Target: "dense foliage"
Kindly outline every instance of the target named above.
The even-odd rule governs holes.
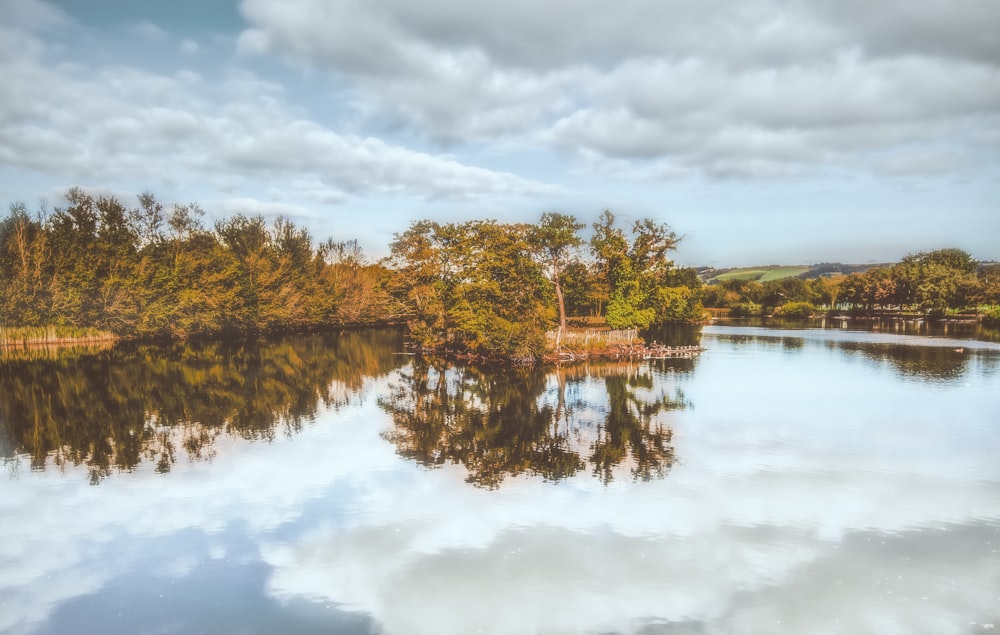
[[[143,337],[182,337],[229,332],[253,332],[371,322],[391,314],[391,300],[385,290],[387,273],[383,266],[368,264],[354,242],[338,243],[328,240],[314,247],[310,233],[279,216],[270,226],[259,216],[239,215],[217,222],[212,230],[202,227],[203,212],[197,205],[177,206],[167,213],[151,194],[140,195],[138,209],[128,209],[114,197],[95,197],[75,188],[67,194],[67,206],[30,216],[23,205],[14,205],[0,224],[0,326],[55,326],[95,327],[118,334]]]
[[[944,249],[910,255],[894,265],[876,268],[843,276],[808,279],[788,278],[763,282],[733,279],[704,288],[704,303],[711,307],[729,307],[731,316],[743,316],[775,313],[803,317],[811,310],[804,304],[855,312],[904,311],[936,315],[959,310],[980,310],[989,319],[1000,303],[1000,265],[980,265],[967,253],[959,249]]]
[[[411,332],[421,345],[431,347],[451,346],[480,351],[491,357],[532,359],[545,346],[545,333],[554,321],[552,287],[544,277],[542,265],[534,258],[528,226],[486,220],[444,224],[428,221],[415,222],[405,233],[397,235],[391,246],[393,268],[392,289],[408,306]]]
[[[591,251],[595,258],[598,283],[604,286],[607,302],[606,317],[608,325],[614,328],[645,328],[654,323],[665,322],[699,321],[703,313],[699,292],[700,284],[693,270],[676,268],[668,256],[681,239],[665,225],[646,219],[633,223],[631,230],[632,240],[616,225],[616,217],[609,211],[605,211],[593,226],[594,232],[590,242]]]
[[[137,208],[129,209],[114,197],[91,195],[77,188],[67,192],[66,206],[30,215],[23,205],[14,205],[0,226],[0,327],[88,327],[126,336],[183,338],[199,335],[305,329],[406,319],[421,346],[452,348],[492,358],[535,360],[550,347],[549,334],[556,328],[556,349],[569,317],[604,317],[611,328],[644,328],[654,323],[701,321],[700,281],[693,270],[675,267],[669,256],[680,240],[667,226],[644,218],[623,231],[608,210],[593,224],[589,244],[580,233],[586,226],[571,216],[549,211],[535,224],[478,220],[461,223],[416,222],[392,242],[390,259],[370,265],[355,241],[315,243],[309,233],[281,216],[270,224],[260,216],[237,215],[217,221],[210,230],[202,226],[203,212],[197,205],[176,205],[168,212],[150,193],[140,195]]]
[[[491,358],[535,359],[547,350],[546,334],[558,324],[564,327],[567,315],[604,317],[611,328],[646,327],[655,322],[701,320],[703,311],[699,295],[700,283],[693,271],[676,268],[667,256],[680,240],[666,227],[647,219],[633,224],[631,238],[616,226],[614,215],[606,211],[595,225],[589,248],[593,259],[586,259],[579,249],[584,242],[577,232],[584,227],[571,216],[548,213],[535,225],[487,220],[443,224],[425,220],[414,223],[407,231],[397,235],[391,246],[392,292],[406,305],[413,334],[424,347],[469,350]]]

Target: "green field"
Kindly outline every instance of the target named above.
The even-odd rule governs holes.
[[[812,270],[812,266],[774,266],[772,267],[752,267],[732,269],[711,279],[710,282],[721,282],[734,279],[745,280],[754,280],[762,282],[797,276]]]
[[[789,277],[793,277],[798,276],[811,270],[813,268],[809,266],[782,266],[769,269],[759,280],[763,282]]]

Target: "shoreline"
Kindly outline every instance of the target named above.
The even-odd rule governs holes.
[[[557,353],[553,352],[544,355],[541,361],[551,363],[568,363],[598,359],[614,360],[633,359],[692,359],[707,349],[698,345],[692,345],[675,347],[654,343],[648,345],[644,343],[617,344],[594,350],[579,350],[565,349]]]
[[[51,348],[113,344],[135,343],[139,344],[154,343],[194,342],[215,339],[264,338],[285,335],[324,333],[355,329],[405,327],[405,323],[394,320],[376,322],[352,323],[308,326],[257,330],[212,332],[192,334],[184,337],[160,335],[146,337],[127,334],[118,334],[94,329],[78,328],[87,334],[76,336],[59,334],[59,329],[68,327],[0,327],[0,350]]]
[[[537,358],[517,358],[513,359],[492,357],[473,351],[444,347],[417,347],[406,353],[429,357],[436,357],[447,361],[488,366],[515,367],[546,366],[577,363],[598,360],[612,361],[666,359],[692,359],[707,349],[699,345],[677,346],[669,346],[657,343],[647,344],[640,342],[613,344],[599,348],[577,349],[563,348],[560,352],[550,351]]]

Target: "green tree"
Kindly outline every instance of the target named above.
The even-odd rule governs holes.
[[[988,305],[1000,305],[1000,264],[993,264],[984,267],[979,274],[979,284],[977,288],[973,299],[977,304]]]
[[[563,272],[575,259],[577,250],[584,242],[576,233],[586,225],[577,223],[575,217],[553,212],[544,213],[539,222],[533,229],[530,236],[531,244],[538,250],[547,275],[554,285],[558,305],[559,325],[556,338],[556,350],[560,350],[561,336],[566,327],[566,309],[561,279]]]
[[[891,269],[890,273],[895,285],[895,296],[899,304],[915,305],[922,311],[939,314],[950,308],[958,308],[971,302],[975,295],[978,282],[976,278],[977,263],[966,251],[950,248],[909,255]]]
[[[601,316],[608,300],[608,291],[606,282],[598,275],[592,264],[577,260],[567,264],[562,273],[561,277],[566,308],[568,315],[578,317],[590,316],[595,317]]]
[[[391,263],[395,272],[394,293],[407,304],[412,333],[423,346],[454,346],[493,357],[531,359],[543,354],[545,347],[545,333],[554,316],[551,306],[551,285],[545,278],[530,240],[530,227],[485,220],[454,224],[440,224],[423,221],[415,223],[393,242]]]
[[[632,223],[632,241],[616,226],[615,216],[606,209],[593,227],[594,231],[591,241],[591,250],[595,258],[598,272],[606,281],[609,291],[606,320],[612,328],[644,328],[657,321],[671,321],[683,314],[685,320],[701,320],[703,310],[700,300],[700,283],[695,273],[691,288],[685,285],[692,272],[682,272],[675,267],[669,256],[681,239],[665,224],[659,224],[648,218]]]
[[[623,230],[616,226],[616,218],[609,210],[605,210],[594,224],[590,246],[597,263],[597,268],[609,287],[609,298],[605,317],[608,325],[613,328],[643,328],[649,326],[655,318],[655,309],[645,306],[647,298],[642,287],[634,265],[633,256],[644,252],[638,250],[632,252],[631,246]]]

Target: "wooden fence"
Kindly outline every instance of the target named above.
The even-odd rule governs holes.
[[[638,329],[627,329],[613,330],[605,329],[567,330],[562,333],[560,345],[568,347],[602,347],[619,343],[630,344],[638,338]],[[554,342],[557,336],[557,331],[549,331],[547,335],[550,341]]]

